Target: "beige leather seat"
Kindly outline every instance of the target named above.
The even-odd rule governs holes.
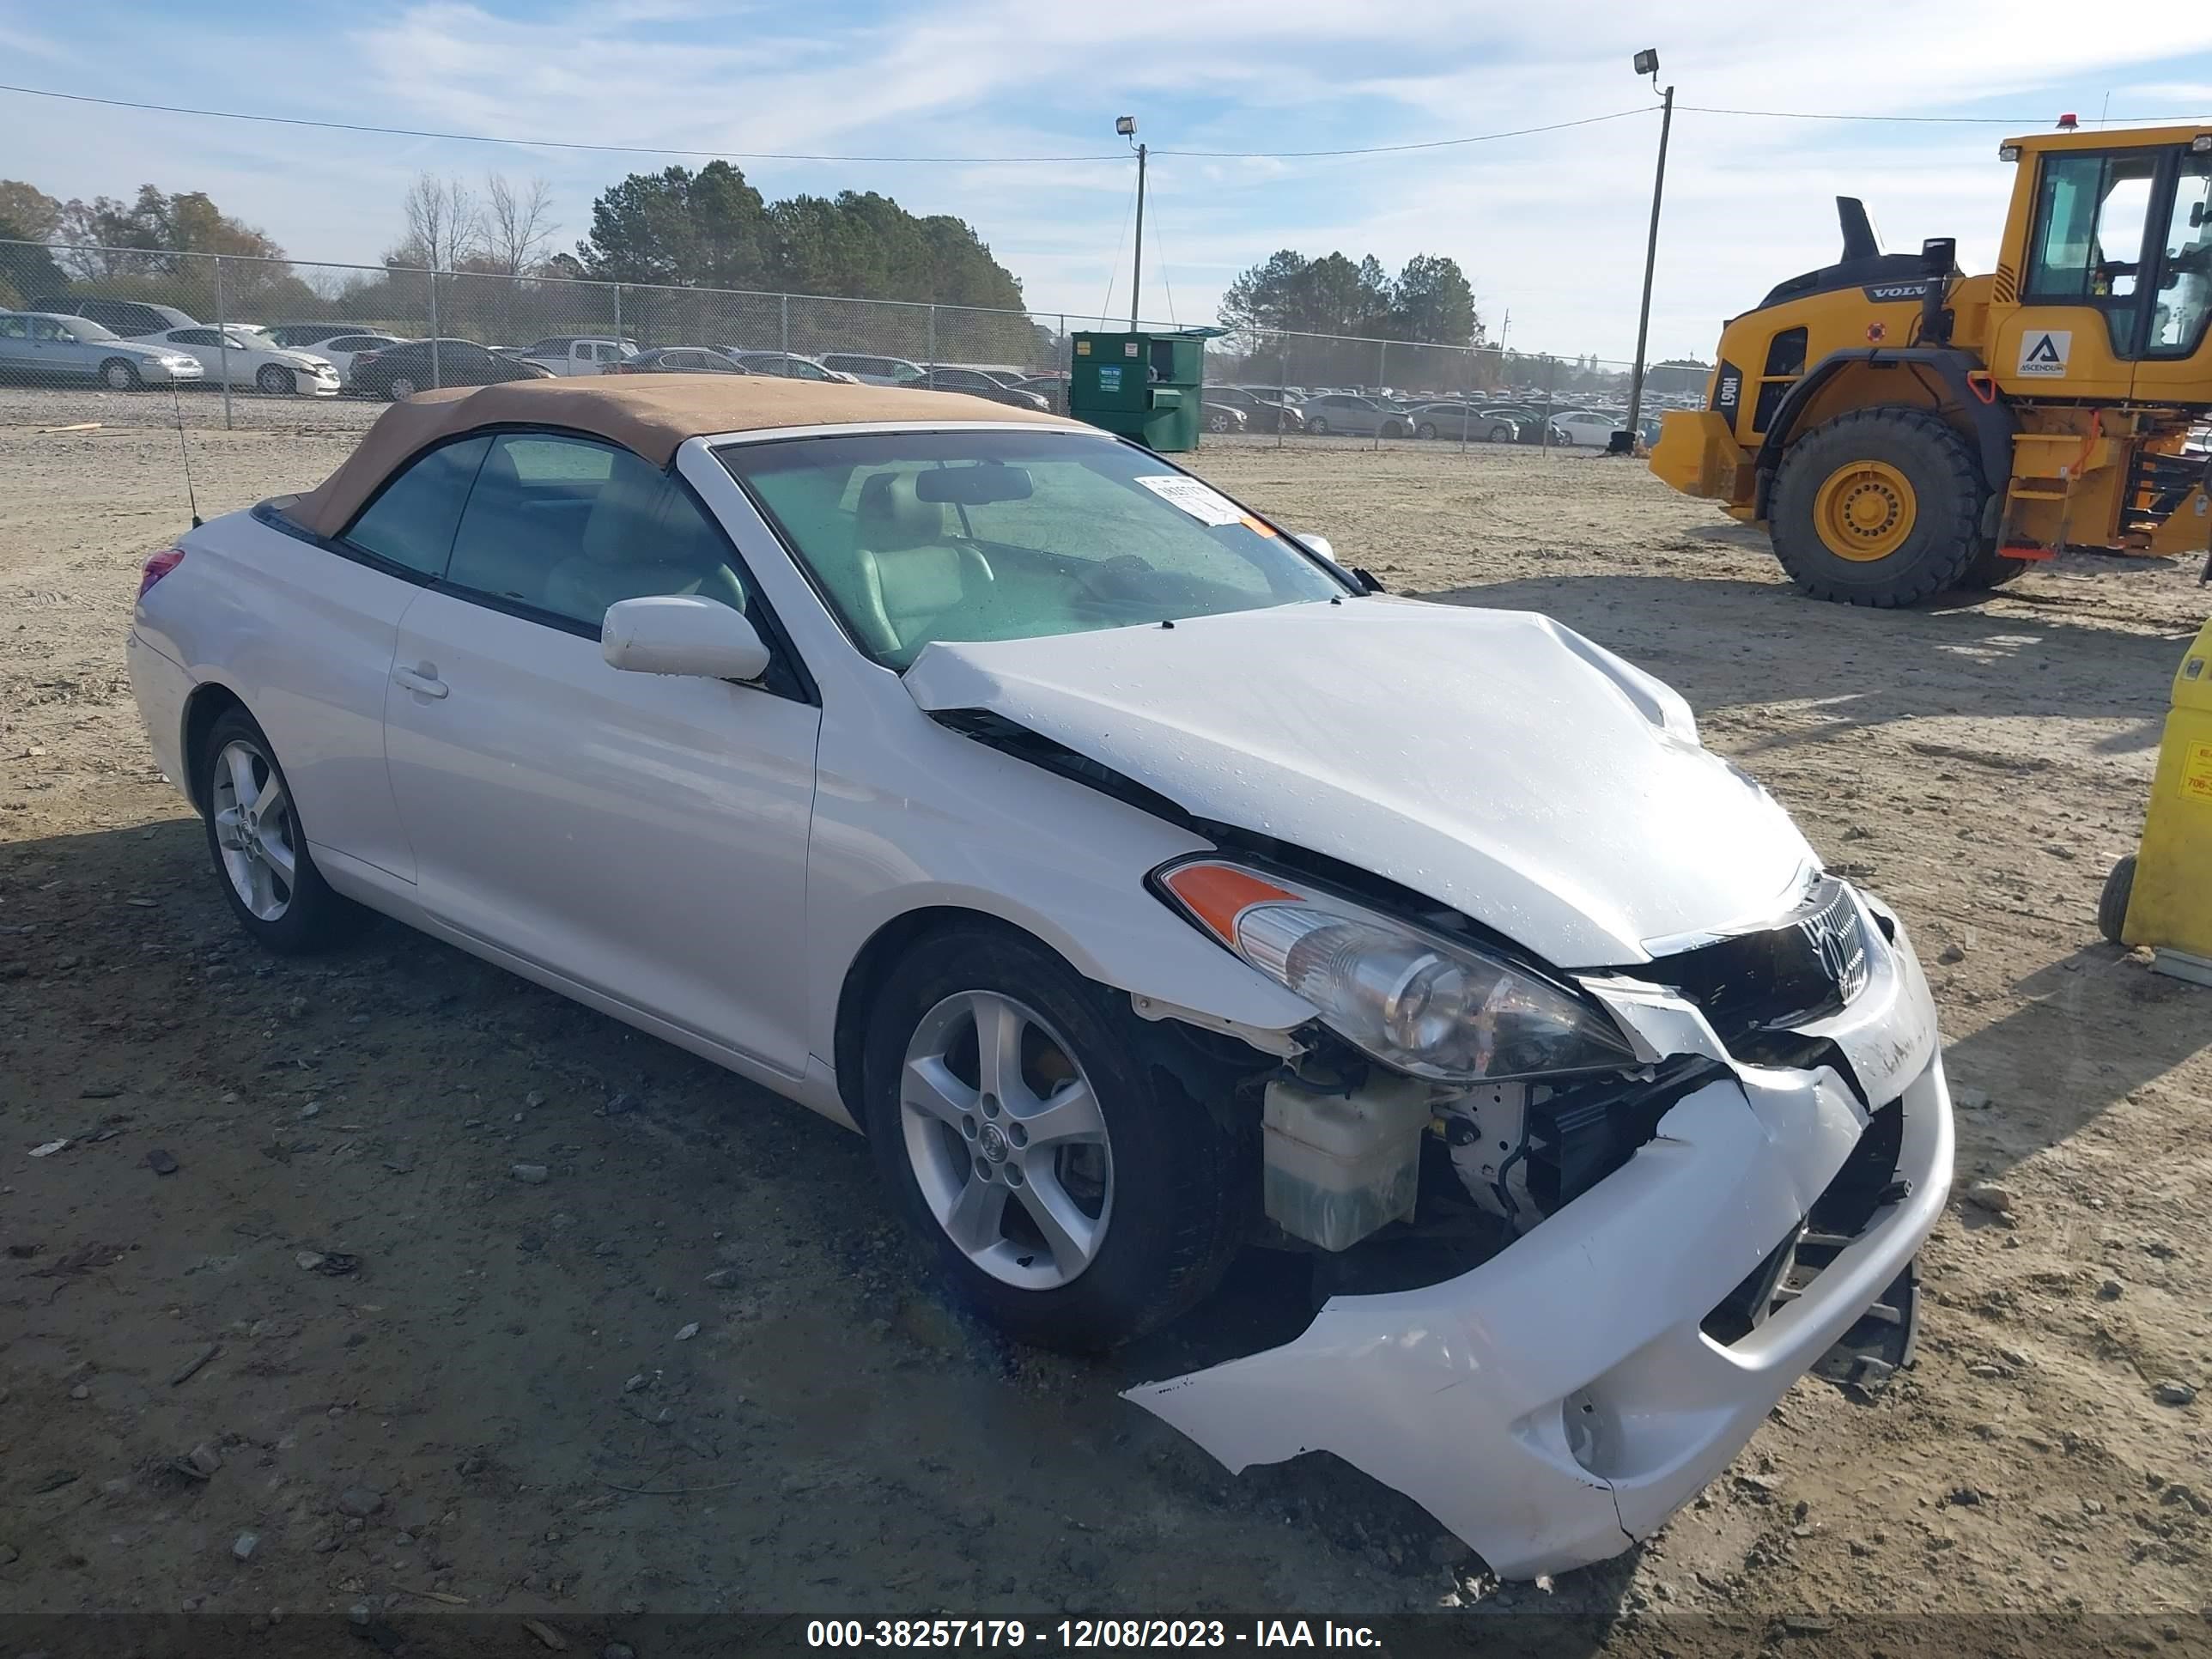
[[[547,579],[545,604],[553,611],[586,621],[599,623],[610,605],[631,598],[696,593],[743,609],[743,591],[729,567],[721,538],[677,487],[644,465],[618,460],[602,486],[584,526],[579,555],[556,565]]]
[[[928,635],[933,624],[948,613],[986,601],[994,575],[982,551],[947,534],[945,505],[920,500],[910,473],[879,473],[865,480],[857,504],[854,537],[857,590],[852,596],[855,626],[876,648],[904,648]]]

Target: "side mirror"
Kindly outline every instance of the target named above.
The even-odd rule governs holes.
[[[611,666],[625,672],[750,681],[760,678],[770,662],[770,652],[743,613],[714,599],[678,594],[623,600],[608,608],[603,624],[603,658]]]
[[[1327,538],[1317,533],[1300,532],[1295,534],[1298,543],[1322,559],[1334,562],[1334,546]]]

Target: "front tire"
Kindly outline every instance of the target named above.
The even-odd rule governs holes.
[[[136,366],[122,357],[107,360],[101,367],[100,378],[109,388],[120,392],[136,391],[143,387],[143,380]]]
[[[210,853],[224,893],[242,927],[258,942],[279,954],[305,954],[337,945],[357,932],[368,914],[329,888],[314,864],[281,768],[265,736],[243,709],[233,708],[215,720],[196,757]]]
[[[1516,429],[1506,426],[1492,426],[1486,434],[1486,441],[1492,443],[1504,443],[1514,441],[1517,435]]]
[[[1305,429],[1310,434],[1315,435],[1327,435],[1330,430],[1326,418],[1319,416],[1308,417]]]
[[[1211,1290],[1245,1237],[1255,1207],[1256,1145],[1243,1148],[1147,1054],[1166,1037],[1028,936],[980,921],[927,936],[894,969],[878,993],[864,1054],[865,1125],[879,1172],[911,1230],[933,1249],[942,1273],[987,1318],[1021,1340],[1084,1352],[1109,1349],[1172,1319]]]
[[[256,374],[256,387],[263,395],[270,396],[289,395],[296,391],[296,382],[289,372],[278,365],[270,364],[262,367]]]
[[[1884,406],[1848,411],[1799,438],[1785,454],[1774,489],[1771,526],[1776,556],[1802,592],[1816,598],[1869,606],[1892,607],[1915,605],[1961,585],[1983,548],[1980,521],[1985,491],[1965,438],[1942,419],[1918,408]]]

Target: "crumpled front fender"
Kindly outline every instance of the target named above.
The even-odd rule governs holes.
[[[1856,1146],[1869,1114],[1837,1070],[1736,1066],[1677,1101],[1626,1164],[1472,1272],[1416,1291],[1334,1297],[1292,1343],[1126,1393],[1237,1470],[1324,1449],[1416,1500],[1507,1577],[1555,1572],[1608,1557],[1653,1532],[1732,1460],[1778,1400],[1907,1267],[1946,1201],[1954,1162],[1950,1106],[1927,988],[1901,935],[1892,961],[1832,1032],[1850,1065],[1902,1103],[1901,1188],[1796,1298],[1732,1345],[1708,1337],[1701,1322],[1802,1220]],[[1634,1024],[1693,1051],[1712,1034],[1693,1008],[1641,987],[1648,1013]]]

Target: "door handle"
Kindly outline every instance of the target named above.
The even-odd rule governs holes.
[[[393,681],[417,696],[432,700],[442,699],[448,696],[450,688],[437,678],[434,666],[424,663],[416,668],[396,667],[392,673]]]

